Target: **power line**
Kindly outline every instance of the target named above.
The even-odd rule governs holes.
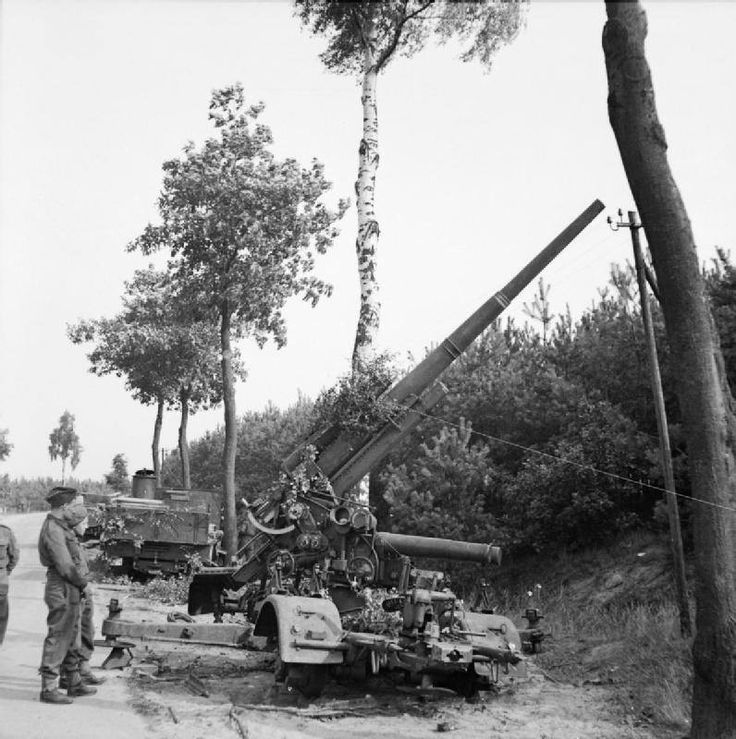
[[[719,509],[736,513],[736,508],[727,506],[701,499],[672,490],[614,473],[603,470],[562,457],[482,432],[473,430],[472,434],[509,446],[579,468],[587,471],[641,487],[646,487],[654,491],[676,496],[686,500]],[[398,406],[404,410],[415,413],[423,417],[441,422],[448,426],[460,429],[462,424],[406,406]]]

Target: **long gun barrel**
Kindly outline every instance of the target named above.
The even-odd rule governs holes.
[[[418,365],[383,395],[387,398],[410,409],[398,425],[389,424],[368,439],[362,439],[336,433],[333,429],[327,429],[312,436],[306,443],[314,445],[318,451],[317,465],[329,479],[336,495],[341,495],[368,474],[396,443],[422,420],[423,415],[443,397],[446,391],[436,380],[507,307],[512,300],[576,237],[581,233],[604,208],[603,202],[596,199],[512,279],[482,305]],[[301,446],[284,461],[284,468],[290,472],[299,464],[301,457]]]
[[[491,564],[501,564],[501,551],[499,547],[485,544],[473,543],[437,538],[382,532],[377,532],[374,539],[374,546],[379,554],[398,554],[410,557],[425,557]]]

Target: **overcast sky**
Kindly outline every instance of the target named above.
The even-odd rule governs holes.
[[[250,101],[264,100],[278,155],[322,160],[334,185],[331,198],[353,195],[361,121],[357,81],[325,72],[317,56],[325,43],[302,30],[289,2],[218,2],[210,0],[3,0],[0,63],[0,428],[8,428],[14,448],[0,472],[29,477],[59,474],[60,464],[48,460],[48,436],[64,409],[72,411],[84,450],[76,477],[100,478],[116,453],[125,453],[132,470],[149,464],[154,409],[133,402],[120,379],[89,375],[84,350],[66,339],[65,326],[81,318],[109,317],[119,310],[123,282],[149,261],[123,249],[155,216],[163,161],[178,155],[187,141],[201,142],[210,132],[206,114],[211,90],[241,81]],[[392,63],[378,84],[381,163],[376,187],[381,230],[379,274],[383,307],[381,348],[420,358],[425,347],[444,338],[596,197],[612,212],[633,207],[606,114],[607,87],[600,39],[605,17],[604,2],[532,2],[527,28],[497,59],[491,74],[457,59],[457,49],[435,48]],[[712,256],[714,245],[734,249],[736,90],[736,2],[645,2],[649,18],[648,55],[674,173],[684,197],[703,259]],[[280,351],[243,344],[249,379],[237,388],[238,410],[261,409],[269,400],[285,408],[302,392],[312,396],[348,371],[359,299],[354,250],[355,209],[342,220],[342,234],[317,271],[335,285],[334,296],[315,309],[297,301],[288,308],[289,345]],[[609,231],[603,214],[545,273],[555,311],[569,303],[575,315],[591,303],[606,281],[610,263],[630,257],[629,233]],[[190,430],[192,439],[220,423],[221,410],[195,415]],[[163,447],[175,448],[177,419],[172,412],[164,423]],[[531,288],[516,301],[516,311],[534,296]]]

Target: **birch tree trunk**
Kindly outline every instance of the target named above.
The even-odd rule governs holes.
[[[187,431],[189,412],[189,394],[188,390],[181,390],[180,397],[181,415],[179,428],[178,441],[183,487],[188,490],[191,488],[189,453],[187,435]]]
[[[609,84],[608,114],[650,249],[657,277],[668,338],[676,370],[678,395],[686,434],[693,497],[701,502],[693,504],[696,565],[696,635],[693,648],[694,678],[691,738],[716,739],[736,736],[736,521],[732,510],[736,505],[736,419],[718,342],[711,319],[689,219],[667,160],[665,135],[657,114],[651,77],[644,50],[648,22],[639,1],[622,3],[606,2],[608,20],[603,31],[603,45]]]
[[[160,397],[157,401],[157,412],[154,427],[154,431],[152,443],[152,450],[153,466],[157,487],[162,487],[162,476],[159,452],[160,440],[164,408],[164,399]]]
[[[353,373],[358,371],[361,364],[370,358],[375,341],[380,319],[380,304],[376,274],[376,252],[380,231],[375,212],[375,181],[379,162],[378,141],[378,121],[376,91],[378,72],[376,64],[376,34],[373,21],[367,18],[364,33],[364,59],[361,101],[363,113],[363,132],[359,147],[359,169],[355,186],[357,203],[358,227],[356,246],[360,292],[360,308],[352,360]]]
[[[238,545],[235,497],[235,464],[237,444],[237,429],[234,378],[232,362],[231,333],[231,309],[226,300],[222,308],[220,333],[222,354],[221,366],[222,370],[224,410],[225,424],[225,441],[223,455],[224,522],[224,543],[229,563],[237,554]]]

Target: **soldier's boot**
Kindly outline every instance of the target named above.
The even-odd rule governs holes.
[[[57,687],[56,680],[51,678],[43,677],[42,680],[42,688],[39,701],[52,704],[69,704],[73,703],[73,699],[59,691]]]
[[[86,685],[101,685],[106,681],[106,677],[95,675],[92,671],[89,661],[85,660],[80,660],[79,667],[80,675],[82,682]]]
[[[67,686],[67,695],[71,697],[82,697],[96,694],[96,688],[86,685],[83,683],[79,672],[67,673],[68,688]]]

